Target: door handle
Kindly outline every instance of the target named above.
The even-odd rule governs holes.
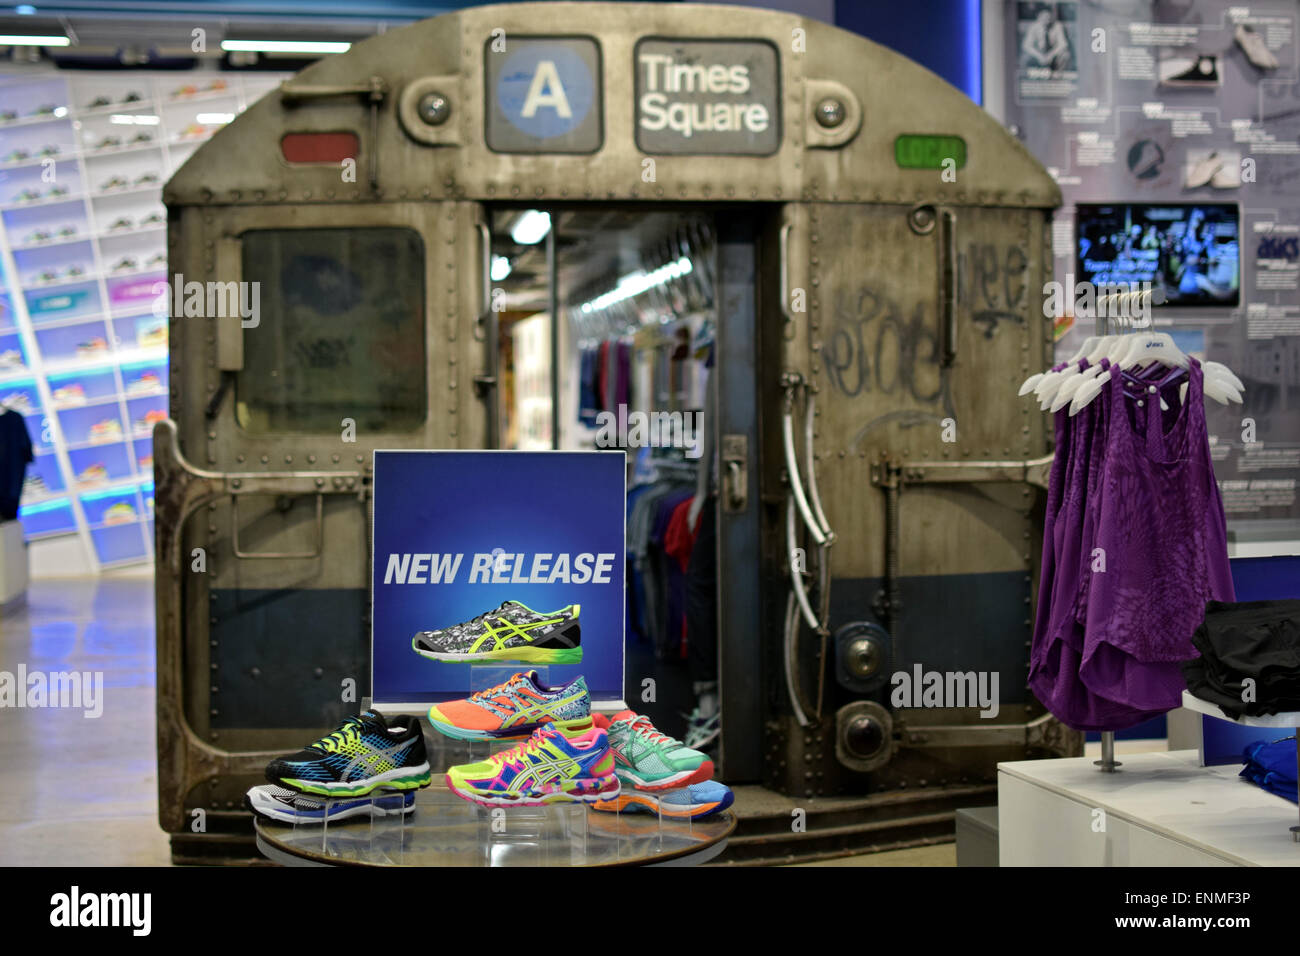
[[[723,498],[723,509],[729,513],[744,512],[748,503],[748,436],[741,434],[730,434],[721,436],[720,461],[722,466]]]

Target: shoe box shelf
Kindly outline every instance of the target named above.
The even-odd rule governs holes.
[[[166,214],[161,199],[162,185],[201,143],[286,77],[280,74],[232,75],[207,70],[181,74],[140,71],[83,74],[34,69],[0,75],[0,402],[22,413],[33,441],[35,462],[30,466],[18,513],[28,541],[77,534],[92,570],[152,560],[153,533],[152,428],[167,413],[168,353],[166,300],[154,291],[166,278]]]

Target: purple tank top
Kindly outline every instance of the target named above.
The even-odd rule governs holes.
[[[1178,707],[1183,683],[1176,661],[1195,656],[1189,638],[1203,616],[1205,596],[1232,595],[1226,548],[1226,525],[1210,458],[1204,413],[1203,380],[1199,364],[1192,362],[1186,403],[1179,403],[1178,383],[1145,382],[1114,368],[1105,389],[1074,419],[1056,413],[1057,453],[1049,484],[1040,591],[1030,663],[1030,686],[1038,698],[1063,722],[1080,730],[1118,730]],[[1160,398],[1170,407],[1162,414]]]

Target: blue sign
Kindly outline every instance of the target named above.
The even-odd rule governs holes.
[[[499,152],[591,153],[600,148],[602,137],[600,55],[597,43],[590,37],[511,37],[487,42],[485,69],[488,108],[485,133],[488,147]]]
[[[372,697],[377,704],[425,703],[464,697],[483,686],[471,673],[472,666],[523,671],[538,665],[528,659],[553,658],[546,683],[554,685],[584,674],[594,701],[623,701],[625,548],[625,455],[611,452],[431,451],[376,451],[374,465],[374,521],[372,643]],[[466,624],[462,630],[484,638],[445,644],[425,636]]]

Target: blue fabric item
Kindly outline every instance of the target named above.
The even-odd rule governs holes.
[[[626,613],[626,633],[631,637],[642,640],[647,639],[644,610],[646,597],[642,575],[633,558],[630,547],[627,552],[627,599],[625,603]],[[649,484],[630,488],[627,493],[627,513],[629,520],[637,502],[649,489]]]
[[[598,358],[598,351],[592,347],[581,351],[580,366],[579,421],[589,427],[595,427],[597,422],[598,402],[596,391],[596,377]]]
[[[1297,737],[1291,737],[1273,741],[1260,740],[1250,744],[1244,750],[1243,757],[1246,763],[1239,775],[1261,787],[1292,802],[1298,802],[1297,789]]]
[[[659,499],[649,541],[655,547],[653,556],[663,585],[664,605],[666,611],[659,621],[658,632],[653,635],[657,657],[662,660],[680,658],[684,634],[685,606],[685,575],[676,559],[669,557],[663,550],[664,537],[673,512],[679,504],[690,499],[694,494],[689,490],[678,490]]]

